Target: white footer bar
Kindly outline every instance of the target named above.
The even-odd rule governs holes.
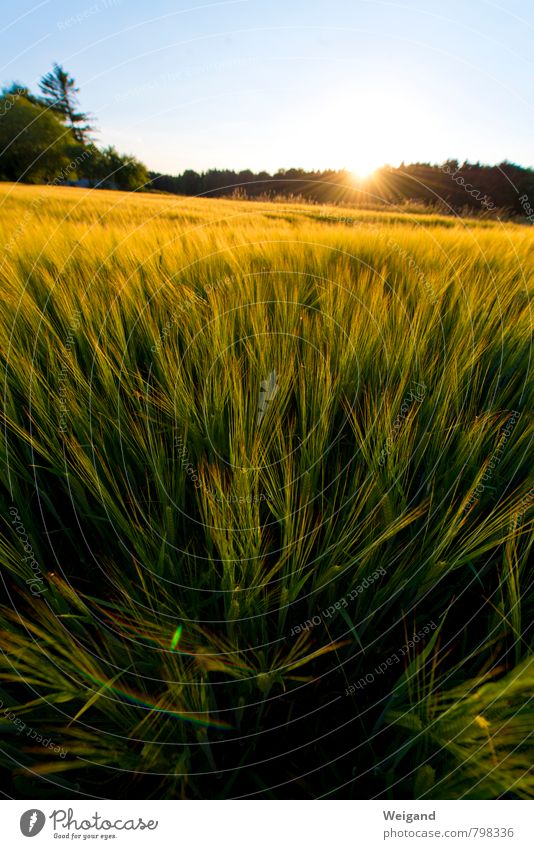
[[[159,849],[276,849],[330,849],[334,846],[344,849],[374,849],[378,847],[409,847],[424,849],[444,847],[489,847],[505,847],[509,849],[534,849],[534,801],[482,801],[394,802],[346,800],[294,801],[251,800],[247,801],[134,801],[5,801],[0,807],[1,827],[0,843],[8,849],[21,846],[45,847],[77,844],[86,846],[139,847]]]

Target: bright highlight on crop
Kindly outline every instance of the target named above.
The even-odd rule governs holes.
[[[182,625],[179,625],[174,634],[171,644],[171,650],[175,650],[180,640],[181,635],[182,631]]]

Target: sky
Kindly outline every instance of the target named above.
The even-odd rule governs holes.
[[[363,176],[379,166],[421,161],[441,162],[448,158],[494,163],[506,160],[534,167],[534,0],[409,0],[395,3],[378,0],[236,0],[213,2],[173,0],[2,0],[0,83],[20,82],[37,92],[38,80],[58,61],[78,80],[82,108],[96,116],[96,142],[139,157],[150,169],[173,174],[189,169],[227,168],[275,171],[281,168],[345,168]]]

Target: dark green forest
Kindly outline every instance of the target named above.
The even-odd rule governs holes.
[[[385,165],[363,183],[356,182],[350,172],[335,170],[307,172],[298,168],[279,171],[273,175],[263,172],[220,170],[212,169],[202,173],[188,170],[176,177],[151,172],[151,185],[158,190],[184,195],[231,196],[255,199],[274,199],[278,197],[319,203],[376,204],[381,205],[419,203],[443,213],[477,214],[494,217],[497,213],[503,217],[531,215],[530,199],[534,198],[534,171],[506,162],[493,166],[450,160],[442,164],[415,163],[394,168]]]

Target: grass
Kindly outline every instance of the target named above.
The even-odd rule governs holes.
[[[534,236],[527,226],[402,213],[142,195],[2,184],[0,191],[3,389],[2,575],[0,728],[3,738],[1,761],[17,798],[225,798],[257,795],[266,798],[520,798],[532,796],[533,599],[527,566],[532,542],[530,307]],[[57,754],[36,735],[51,740],[67,754]]]

